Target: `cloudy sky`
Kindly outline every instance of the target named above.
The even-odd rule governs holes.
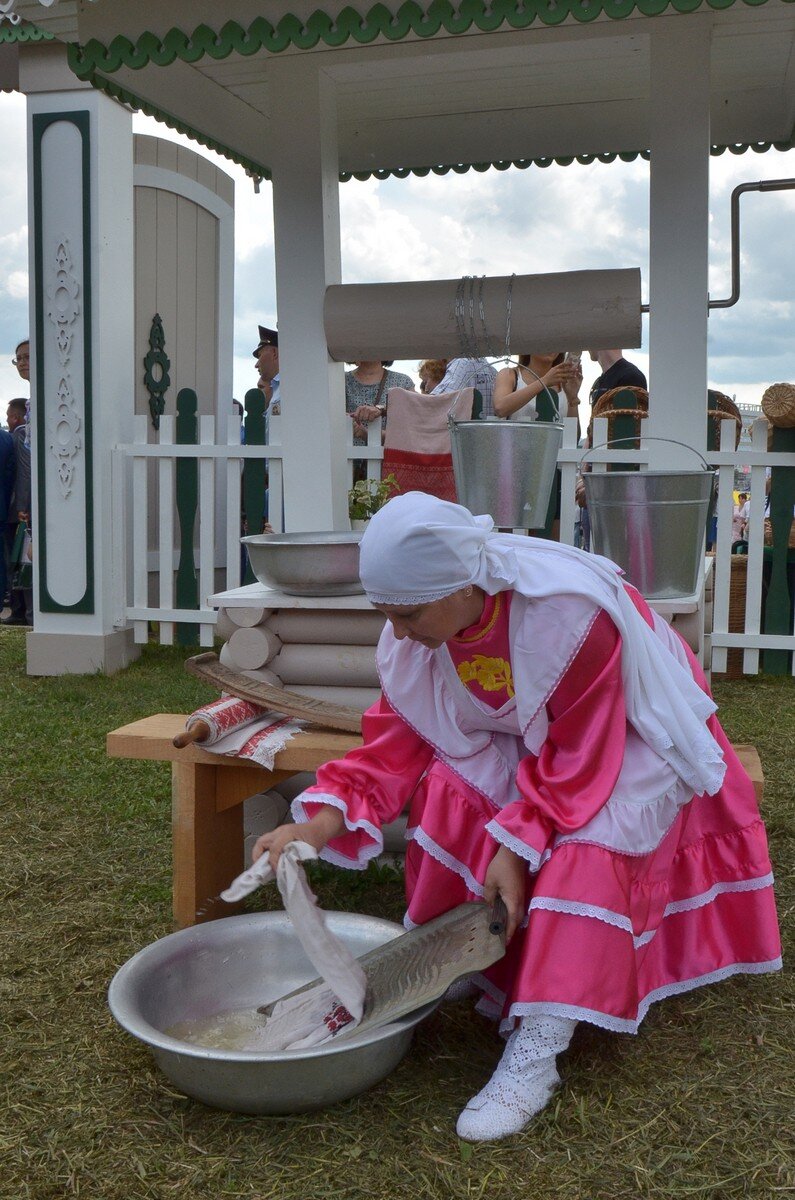
[[[648,299],[648,163],[635,163],[485,172],[431,178],[344,183],[340,188],[344,282],[367,282],[641,266],[644,300]],[[709,384],[743,401],[757,403],[770,382],[795,380],[795,192],[746,195],[741,202],[742,256],[741,299],[733,309],[712,311],[709,324]],[[17,340],[28,331],[24,98],[0,93],[3,151],[0,168],[0,415],[8,399],[27,391],[10,363]],[[236,180],[235,395],[241,397],[254,381],[250,351],[256,340],[256,324],[276,321],[271,192],[265,183],[258,196],[242,170],[216,159]],[[711,160],[710,292],[720,298],[730,292],[729,197],[737,183],[795,175],[795,151],[726,155]],[[212,156],[149,118],[135,116],[134,129],[182,142]],[[646,370],[648,317],[644,317],[644,346],[628,355]],[[586,362],[584,396],[597,369]],[[416,362],[400,365],[416,378]]]

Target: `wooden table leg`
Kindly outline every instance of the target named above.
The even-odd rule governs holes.
[[[224,807],[222,797],[219,805],[218,790],[223,788],[222,779],[224,768],[201,764],[174,762],[172,774],[173,897],[173,911],[176,924],[180,928],[237,912],[239,906],[230,905],[219,899],[219,894],[243,868],[243,808],[240,800],[232,806]]]

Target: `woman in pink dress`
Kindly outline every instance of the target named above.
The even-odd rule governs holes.
[[[274,864],[287,841],[304,839],[337,865],[361,869],[382,847],[380,828],[410,803],[406,871],[407,927],[423,923],[465,901],[503,899],[508,912],[508,949],[503,959],[473,980],[482,993],[480,1008],[499,1018],[507,1045],[493,1076],[459,1115],[457,1133],[467,1140],[493,1140],[519,1131],[544,1107],[559,1081],[555,1063],[581,1019],[618,1032],[635,1032],[653,1001],[740,973],[764,973],[781,968],[780,947],[766,837],[752,786],[718,723],[700,666],[682,641],[605,559],[547,541],[494,533],[492,520],[422,493],[397,496],[374,517],[361,542],[360,575],[371,602],[388,618],[377,652],[384,698],[363,717],[364,745],[318,771],[317,784],[294,800],[292,823],[258,839],[254,857],[268,851]]]

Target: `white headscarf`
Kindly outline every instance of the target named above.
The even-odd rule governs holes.
[[[726,773],[721,750],[704,723],[717,708],[638,612],[623,585],[619,567],[605,558],[550,541],[496,533],[490,516],[475,516],[462,507],[422,493],[410,492],[394,498],[372,518],[360,544],[360,577],[371,603],[409,606],[433,602],[471,584],[491,594],[510,588],[533,600],[564,594],[586,596],[610,615],[622,639],[622,675],[628,719],[646,743],[659,753],[697,794],[717,792]]]

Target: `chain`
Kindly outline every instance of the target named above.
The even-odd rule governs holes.
[[[510,277],[506,297],[506,324],[505,347],[505,357],[507,361],[510,361],[511,354],[510,350],[512,318],[512,294],[515,277],[515,273],[512,273]]]
[[[467,283],[471,277],[463,275],[457,284],[455,300],[455,318],[462,358],[477,358],[477,341],[470,342],[466,321],[466,297]],[[470,293],[470,308],[472,304],[472,297]],[[474,325],[472,321],[472,331],[474,334]]]
[[[502,355],[488,327],[485,310],[484,295],[485,276],[478,277],[477,301],[475,295],[475,277],[465,275],[457,282],[454,307],[456,326],[462,357],[474,359],[486,355],[499,361],[512,362],[510,348],[512,320],[512,295],[515,278],[515,272],[509,278],[506,294],[506,322],[504,351]],[[475,317],[476,302],[478,319],[482,333],[480,339],[476,330]]]

